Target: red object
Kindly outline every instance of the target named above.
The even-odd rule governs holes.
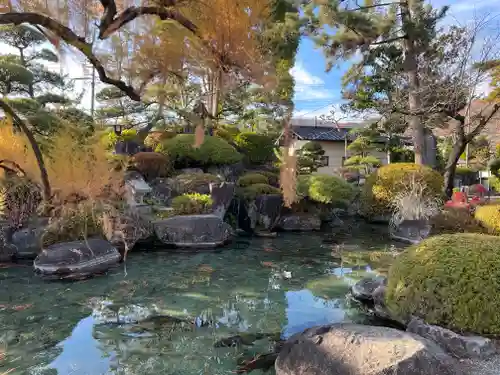
[[[466,203],[467,201],[467,197],[465,193],[461,192],[454,192],[451,199],[451,202],[458,203]]]
[[[465,202],[455,201],[450,200],[446,202],[444,206],[447,208],[457,208],[466,209],[470,209],[470,204]]]

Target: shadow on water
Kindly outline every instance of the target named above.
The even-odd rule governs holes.
[[[334,244],[324,243],[325,234],[287,234],[274,238],[239,240],[231,247],[212,252],[194,253],[150,252],[146,250],[128,254],[126,277],[122,265],[105,276],[74,283],[44,282],[36,278],[29,267],[0,268],[0,357],[0,373],[15,368],[10,374],[58,374],[63,375],[96,374],[169,374],[182,375],[205,374],[229,374],[235,367],[237,358],[268,351],[272,343],[265,339],[259,341],[253,346],[214,348],[213,344],[219,339],[243,332],[250,333],[275,332],[284,338],[312,326],[334,322],[361,321],[365,318],[346,303],[345,295],[352,283],[387,266],[390,244],[384,239],[375,244],[373,233],[369,232],[365,237],[361,234],[342,239],[347,261],[331,256]],[[151,319],[156,313],[174,319]]]

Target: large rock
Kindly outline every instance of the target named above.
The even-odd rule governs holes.
[[[154,204],[164,206],[169,206],[171,202],[173,191],[172,182],[171,184],[172,179],[166,178],[155,178],[150,184],[152,190],[150,194],[150,197]]]
[[[433,325],[427,324],[419,318],[413,318],[407,326],[407,331],[411,332],[435,342],[445,350],[456,357],[463,359],[485,359],[497,353],[494,342],[487,338],[479,336],[463,336],[445,328]]]
[[[231,182],[235,183],[240,175],[244,172],[245,168],[242,162],[230,165],[218,166],[209,167],[207,170],[207,173],[214,174],[220,178],[224,181]]]
[[[334,325],[315,327],[293,336],[285,343],[275,363],[276,375],[464,375],[463,371],[458,367],[458,363],[438,346],[434,342],[413,334],[391,328],[350,324],[334,324]]]
[[[261,195],[256,197],[255,204],[257,211],[258,216],[257,221],[257,226],[261,226],[266,230],[270,230],[274,229],[280,218],[280,215],[283,204],[283,200],[281,195]]]
[[[176,216],[154,222],[155,233],[160,241],[166,245],[188,248],[213,248],[224,245],[230,241],[232,237],[232,228],[218,216],[209,214],[211,215],[188,215]]]
[[[7,222],[0,221],[0,262],[7,262],[11,261],[13,256],[15,252],[15,247],[12,246],[11,241],[12,234],[12,230]]]
[[[45,278],[64,279],[69,279],[78,280],[102,273],[119,263],[121,256],[117,249],[108,242],[104,240],[95,238],[90,238],[85,241],[77,241],[55,244],[48,247],[43,250],[34,261],[34,268],[36,273]]]
[[[358,300],[362,302],[368,301],[370,302],[374,302],[374,293],[377,288],[386,284],[388,282],[384,276],[376,276],[364,278],[356,283],[351,287],[351,292],[353,297]]]
[[[320,230],[321,226],[321,220],[317,215],[307,214],[302,213],[300,214],[290,214],[282,216],[277,224],[277,228],[278,228],[284,231],[313,231]]]
[[[221,184],[217,184],[211,183],[209,186],[211,198],[213,202],[212,207],[212,213],[222,219],[225,215],[233,199],[235,192],[235,184],[231,183],[222,182]]]
[[[431,224],[426,220],[406,220],[396,225],[390,225],[390,234],[393,239],[406,243],[411,244],[417,244],[430,235],[431,229]]]
[[[12,238],[12,244],[15,248],[15,252],[14,256],[18,259],[35,259],[38,254],[42,251],[42,236],[45,230],[45,226],[29,226],[29,227],[21,229],[13,233]]]

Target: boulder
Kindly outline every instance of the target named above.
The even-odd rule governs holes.
[[[281,210],[283,205],[283,199],[281,195],[260,195],[256,197],[255,204],[258,216],[257,221],[257,227],[261,227],[266,230],[272,230],[276,225],[280,217]]]
[[[335,324],[324,326],[314,327],[293,336],[284,344],[275,363],[276,375],[434,375],[464,375],[456,360],[447,354],[433,342],[417,335],[387,327],[359,325],[353,324]]]
[[[55,244],[43,249],[34,262],[34,268],[36,273],[45,278],[56,279],[65,279],[78,280],[102,273],[119,263],[121,256],[117,249],[107,241],[96,238],[90,238],[85,241],[75,241]]]
[[[162,206],[169,206],[172,198],[173,193],[172,182],[171,184],[172,179],[166,178],[156,178],[150,183],[151,189],[150,197],[154,204]]]
[[[231,203],[235,193],[235,185],[232,183],[228,183],[224,182],[220,184],[210,183],[209,187],[211,198],[213,202],[212,207],[212,213],[223,219]]]
[[[464,336],[445,328],[433,325],[427,324],[422,320],[414,317],[407,326],[407,331],[418,335],[433,341],[449,353],[458,358],[465,359],[485,359],[497,353],[494,342],[488,338],[477,336]]]
[[[45,226],[29,226],[29,227],[18,230],[12,234],[12,244],[15,248],[15,252],[14,256],[18,259],[35,259],[38,254],[42,251],[42,236],[45,230]]]
[[[320,230],[321,226],[321,221],[319,217],[314,215],[301,213],[302,214],[288,214],[281,217],[277,224],[277,228],[278,228],[284,231],[313,231]]]
[[[235,164],[230,165],[218,166],[212,166],[207,169],[207,173],[215,175],[222,179],[224,181],[235,183],[240,175],[244,172],[245,168],[244,164],[240,162]]]
[[[386,285],[387,281],[386,277],[382,276],[376,276],[364,278],[356,283],[351,287],[351,291],[353,298],[362,302],[374,302],[374,293],[376,289],[380,286]]]
[[[417,244],[430,235],[431,229],[431,225],[428,220],[406,220],[396,225],[390,225],[390,234],[392,239],[399,241],[410,244]]]
[[[232,228],[218,216],[210,214],[208,215],[182,215],[156,221],[154,224],[154,229],[158,238],[163,244],[173,246],[185,248],[213,248],[224,245],[230,241],[232,237]]]

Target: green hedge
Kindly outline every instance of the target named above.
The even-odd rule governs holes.
[[[245,156],[245,159],[249,164],[258,165],[270,162],[274,159],[274,138],[266,135],[252,132],[244,132],[237,135],[235,139],[235,142]]]
[[[238,186],[243,187],[252,186],[250,185],[259,184],[269,184],[269,179],[264,175],[260,173],[247,173],[240,177],[237,182]]]
[[[356,192],[355,187],[339,177],[335,176],[319,174],[312,175],[304,175],[298,177],[297,186],[297,195],[302,198],[308,197],[310,200],[326,204],[331,204],[340,206],[344,206],[354,199]]]
[[[167,155],[176,168],[197,167],[206,167],[214,165],[228,165],[236,163],[242,160],[242,155],[237,152],[236,149],[223,139],[218,137],[206,136],[202,145],[197,148],[193,147],[195,139],[193,134],[180,134],[161,143],[157,146],[155,151]]]
[[[173,198],[172,203],[172,207],[176,215],[206,214],[211,212],[213,202],[210,196],[211,195],[194,193],[192,194],[186,194]]]
[[[431,237],[401,253],[389,270],[386,302],[389,309],[396,317],[407,321],[411,316],[420,317],[428,323],[445,327],[460,332],[500,335],[500,292],[500,238],[496,236],[469,234],[449,234]]]
[[[381,167],[367,178],[363,187],[361,197],[361,209],[364,215],[368,216],[389,215],[392,213],[391,208],[391,201],[396,194],[406,191],[411,187],[411,181],[414,180],[426,186],[425,194],[429,197],[441,197],[444,182],[442,176],[437,172],[426,166],[410,163],[395,163]]]
[[[237,191],[237,195],[244,199],[249,200],[254,200],[257,196],[262,195],[280,195],[281,191],[280,189],[267,184],[261,183],[256,184],[245,187],[239,188]]]

